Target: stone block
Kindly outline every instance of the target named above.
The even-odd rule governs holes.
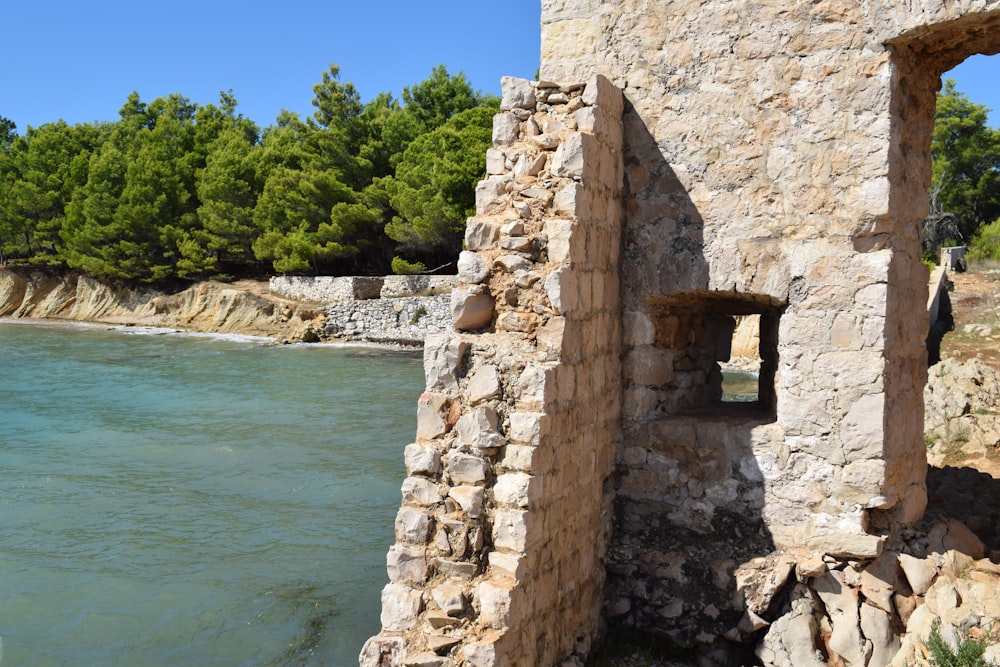
[[[452,483],[456,485],[480,485],[486,480],[487,464],[482,458],[458,451],[452,450],[445,455],[445,461],[448,473]]]
[[[500,113],[495,115],[493,120],[492,139],[493,145],[499,147],[513,145],[518,140],[520,133],[520,122],[514,114],[508,113]]]
[[[582,180],[586,166],[585,157],[585,146],[584,135],[580,133],[574,133],[565,139],[554,152],[549,169],[553,175],[578,181]]]
[[[495,515],[493,526],[493,543],[496,548],[517,553],[525,553],[528,534],[528,513],[523,510],[498,510]]]
[[[539,444],[542,431],[542,422],[545,417],[544,413],[516,411],[508,414],[509,430],[509,438],[511,442],[520,444],[535,445]]]
[[[425,544],[430,540],[433,524],[432,515],[429,510],[422,508],[403,506],[398,510],[395,522],[395,532],[396,540],[402,543]]]
[[[441,456],[437,449],[429,445],[418,443],[412,443],[405,448],[404,453],[404,458],[407,474],[411,476],[416,475],[436,476],[441,472]]]
[[[577,273],[564,267],[549,274],[544,281],[544,288],[550,304],[557,314],[564,314],[576,310],[579,305],[579,296],[577,280]]]
[[[504,176],[489,176],[477,184],[475,191],[476,212],[480,214],[490,214],[502,208],[507,202],[507,196],[509,179]]]
[[[499,580],[486,580],[478,585],[477,593],[480,609],[480,620],[486,627],[500,629],[509,627],[510,623],[512,588],[511,582]]]
[[[501,392],[499,372],[495,366],[491,365],[485,365],[478,368],[473,374],[466,389],[466,395],[470,402],[474,404],[489,399],[499,398]]]
[[[493,490],[495,499],[500,503],[511,507],[528,508],[534,504],[540,495],[540,481],[525,473],[519,472],[510,472],[498,476]]]
[[[393,632],[406,632],[415,626],[422,607],[422,593],[403,583],[390,583],[383,588],[381,599],[382,604],[381,623],[384,631]]]
[[[431,590],[431,595],[435,602],[444,613],[454,616],[463,612],[465,608],[465,588],[460,581],[454,580],[448,580],[443,583],[436,586]]]
[[[484,328],[492,321],[494,310],[494,303],[492,295],[464,286],[458,286],[452,291],[451,300],[451,307],[453,323],[457,330],[472,330]]]
[[[468,343],[453,334],[434,334],[426,337],[424,345],[423,362],[427,391],[454,392],[458,390],[458,374],[470,347]]]
[[[383,636],[379,635],[370,638],[365,642],[359,657],[359,667],[384,667],[388,665],[397,665],[402,664],[405,647],[405,640],[401,637]]]
[[[526,572],[525,558],[514,554],[496,551],[492,551],[487,555],[492,573],[518,581],[522,580]]]
[[[527,80],[510,76],[503,76],[501,79],[501,110],[507,111],[513,109],[528,109],[533,110],[536,104],[535,88],[532,82]]]
[[[425,548],[402,545],[392,545],[387,555],[387,570],[390,581],[394,583],[404,582],[413,583],[423,583],[427,578],[429,573]]]
[[[488,175],[500,175],[505,173],[507,169],[506,164],[506,156],[504,152],[495,148],[489,148],[486,154],[486,170]]]
[[[402,484],[402,499],[404,504],[426,507],[432,506],[440,502],[442,499],[441,493],[437,484],[423,477],[407,477]]]
[[[417,423],[416,436],[418,441],[430,441],[444,434],[449,430],[448,419],[451,404],[451,400],[443,394],[425,393],[419,397],[417,407]]]
[[[490,276],[490,267],[486,260],[479,253],[468,251],[460,252],[457,264],[458,278],[460,282],[470,284],[478,284],[483,282]]]
[[[455,425],[455,430],[461,443],[469,445],[485,451],[494,450],[506,444],[506,440],[498,430],[496,409],[487,405],[475,409],[462,416]]]
[[[484,489],[480,486],[458,486],[450,489],[448,495],[457,502],[465,514],[471,518],[476,519],[481,515],[484,495]]]
[[[551,373],[551,369],[535,364],[528,364],[519,376],[515,389],[515,395],[519,403],[519,408],[528,411],[538,411],[544,409],[546,400],[547,379]]]
[[[885,402],[885,395],[881,393],[863,396],[854,403],[848,410],[841,423],[840,436],[848,460],[860,458],[875,458],[881,454],[884,436]]]
[[[499,237],[500,231],[500,226],[477,217],[468,218],[465,234],[465,246],[468,251],[483,251],[492,249]]]

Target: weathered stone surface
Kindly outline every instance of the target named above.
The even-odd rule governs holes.
[[[482,510],[484,491],[482,487],[478,486],[458,486],[450,489],[448,496],[455,500],[466,514],[471,518],[475,519],[479,517]]]
[[[483,483],[486,478],[487,464],[482,458],[458,451],[451,451],[445,457],[447,470],[453,484],[460,485],[477,485]]]
[[[376,636],[366,640],[359,657],[359,667],[395,667],[402,664],[405,644],[402,637],[382,636]]]
[[[404,504],[410,504],[420,506],[431,506],[441,501],[441,494],[436,484],[430,480],[420,477],[407,477],[402,484],[402,495]]]
[[[488,294],[473,290],[463,286],[458,286],[452,291],[451,300],[453,323],[456,329],[463,330],[471,330],[483,328],[492,321],[494,310],[493,298]]]
[[[503,76],[501,79],[501,110],[520,109],[533,109],[536,103],[535,88],[531,81],[509,76]]]
[[[447,614],[452,615],[463,613],[465,606],[465,588],[461,581],[447,581],[431,589],[432,597],[440,609]]]
[[[477,403],[489,399],[498,398],[501,392],[499,372],[495,366],[491,365],[484,365],[476,370],[470,378],[467,393],[469,400],[473,403]]]
[[[807,591],[801,586],[796,589],[790,612],[776,620],[770,627],[757,651],[758,656],[764,664],[776,667],[824,667],[825,663],[813,639],[818,635],[818,629],[814,615],[814,605]]]
[[[405,632],[415,625],[422,606],[422,596],[420,591],[402,583],[389,583],[383,589],[381,598],[382,602],[381,624],[384,630],[392,632]]]
[[[467,444],[482,450],[495,450],[507,443],[498,429],[497,416],[496,410],[489,406],[482,406],[462,416],[454,426],[461,443]]]
[[[445,394],[425,393],[418,399],[417,412],[417,440],[426,441],[432,440],[446,433],[449,428],[448,417],[451,401]]]
[[[473,284],[481,283],[486,280],[490,273],[489,265],[482,255],[474,252],[466,251],[461,251],[457,264],[458,277],[461,282]]]
[[[427,337],[424,344],[424,369],[428,391],[451,392],[458,389],[457,374],[469,349],[469,344],[451,334],[442,334]]]
[[[397,544],[390,548],[387,557],[387,569],[390,581],[394,583],[405,582],[418,584],[424,582],[428,575],[428,565],[426,557],[426,549],[422,547],[412,547]]]
[[[899,554],[898,559],[899,564],[902,569],[913,592],[918,595],[925,595],[937,575],[937,568],[933,563],[925,559],[919,559],[905,553]]]
[[[404,453],[404,459],[408,476],[418,475],[435,476],[441,471],[441,455],[434,447],[426,444],[418,443],[412,443],[405,448]]]
[[[812,581],[812,586],[823,602],[832,626],[832,631],[829,641],[830,648],[850,667],[865,667],[872,648],[861,635],[857,590],[846,584],[843,572],[833,571]]]
[[[395,524],[395,533],[397,541],[403,543],[426,544],[430,538],[433,525],[432,514],[425,509],[408,507],[404,506],[397,513]]]

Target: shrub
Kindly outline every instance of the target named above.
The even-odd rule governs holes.
[[[401,275],[410,275],[419,273],[425,270],[426,266],[422,263],[418,262],[410,262],[397,256],[391,260],[391,268],[394,274]]]
[[[938,618],[933,624],[926,646],[930,654],[930,663],[932,667],[996,667],[995,663],[988,662],[984,656],[987,647],[985,639],[977,639],[967,636],[959,640],[955,649],[941,636],[940,631],[941,622]]]
[[[1000,219],[991,223],[983,225],[977,230],[970,244],[968,255],[970,259],[975,260],[989,259],[1000,260]]]

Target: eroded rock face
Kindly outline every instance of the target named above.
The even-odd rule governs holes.
[[[181,292],[166,294],[147,287],[121,287],[78,274],[54,275],[38,272],[26,274],[0,269],[0,316],[78,321],[184,329],[191,331],[246,334],[293,340],[320,334],[324,324],[322,315],[312,306],[261,296],[245,289],[212,282],[199,283]]]

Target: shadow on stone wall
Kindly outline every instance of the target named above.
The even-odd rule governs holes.
[[[657,142],[631,106],[625,113],[626,143],[626,202],[622,274],[623,286],[624,397],[622,435],[616,469],[615,529],[607,557],[606,617],[610,636],[637,631],[666,636],[684,645],[726,642],[722,635],[732,635],[744,613],[734,573],[743,562],[772,553],[774,544],[762,516],[765,480],[754,454],[753,442],[762,420],[755,414],[743,414],[735,404],[722,404],[692,413],[690,397],[705,392],[699,384],[710,381],[704,368],[689,367],[691,360],[705,357],[697,348],[706,346],[696,331],[661,331],[684,318],[656,319],[649,302],[681,293],[708,293],[709,267],[704,245],[704,222],[677,172],[667,162],[684,148],[668,139]]]

